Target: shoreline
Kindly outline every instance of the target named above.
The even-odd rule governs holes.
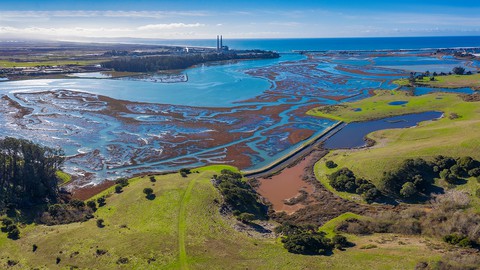
[[[275,173],[285,168],[294,163],[309,153],[314,147],[319,145],[339,131],[347,124],[342,121],[339,121],[318,135],[310,139],[305,142],[300,146],[267,165],[258,169],[248,170],[242,171],[244,177],[251,178],[260,177],[264,177]]]

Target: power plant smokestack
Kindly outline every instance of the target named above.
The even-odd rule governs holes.
[[[220,49],[223,50],[223,37],[224,36],[220,35]]]
[[[219,51],[220,46],[219,35],[217,35],[217,51]]]

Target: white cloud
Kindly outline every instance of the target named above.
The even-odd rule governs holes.
[[[209,16],[210,12],[200,11],[126,11],[108,10],[104,11],[92,10],[61,10],[59,11],[0,11],[0,18],[4,19],[11,18],[22,18],[26,19],[31,18],[65,17],[101,17],[138,18],[155,18],[178,17],[202,17]]]
[[[178,23],[171,23],[167,24],[152,24],[141,26],[136,29],[141,30],[165,30],[183,28],[190,28],[201,27],[205,26],[204,24],[196,23],[192,24]]]

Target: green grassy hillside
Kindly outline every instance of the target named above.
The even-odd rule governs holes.
[[[151,182],[148,177],[133,178],[121,194],[116,194],[110,189],[97,196],[108,194],[107,203],[95,213],[95,218],[86,222],[55,226],[29,225],[21,229],[21,238],[15,241],[6,238],[6,234],[0,233],[0,268],[6,268],[9,262],[15,264],[8,269],[69,269],[74,266],[83,269],[326,269],[412,269],[418,261],[430,261],[439,259],[441,255],[435,248],[442,248],[443,244],[414,237],[400,237],[395,235],[347,236],[358,245],[343,251],[337,251],[331,256],[307,256],[291,254],[286,251],[278,239],[272,238],[251,237],[245,232],[238,232],[231,226],[237,222],[229,217],[221,216],[219,209],[221,197],[210,181],[211,177],[224,167],[216,166],[201,169],[185,178],[177,174],[156,176],[156,182]],[[152,200],[146,199],[143,189],[147,187],[151,187],[156,197]],[[340,218],[328,224],[324,229],[332,233],[332,227]],[[101,228],[97,227],[96,220],[102,218],[106,227]],[[39,247],[34,253],[32,248],[34,244]],[[365,249],[368,245],[376,247]],[[60,260],[57,265],[57,256]]]
[[[480,102],[466,102],[454,94],[439,93],[420,96],[408,96],[401,92],[388,93],[380,90],[376,96],[353,103],[348,103],[343,106],[338,106],[330,110],[320,108],[310,112],[315,115],[341,120],[348,122],[384,117],[401,114],[435,110],[444,112],[444,117],[439,120],[420,123],[416,128],[382,130],[369,134],[368,137],[376,141],[376,145],[370,148],[350,150],[340,150],[332,151],[316,165],[316,175],[325,186],[333,191],[325,176],[342,167],[349,167],[357,176],[369,179],[378,184],[383,172],[393,170],[405,159],[419,157],[429,160],[438,155],[457,157],[470,156],[476,159],[480,159]],[[472,195],[479,186],[472,177],[467,185],[459,186],[460,189],[467,189]],[[324,165],[325,160],[332,160],[339,165],[337,169],[329,169]],[[403,106],[392,106],[387,103],[400,100],[409,102]],[[346,193],[339,193],[342,197],[352,199],[361,199],[357,196]],[[354,112],[353,108],[360,108],[361,111]]]

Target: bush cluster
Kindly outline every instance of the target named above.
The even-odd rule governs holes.
[[[331,239],[326,237],[325,233],[316,231],[313,226],[297,226],[289,223],[285,223],[275,228],[275,232],[283,235],[282,242],[287,250],[292,253],[310,255],[325,255],[331,252],[333,248],[342,249],[351,245],[343,235],[336,235]]]
[[[433,160],[434,171],[439,173],[439,177],[443,179],[447,182],[451,184],[456,184],[459,178],[476,177],[480,177],[480,162],[468,156],[462,157],[455,159],[451,157],[438,156]]]
[[[341,169],[333,173],[329,177],[329,181],[330,185],[338,191],[343,191],[358,194],[363,196],[368,203],[375,201],[380,195],[379,191],[374,184],[369,181],[362,178],[357,178],[352,171],[347,168],[341,168]]]
[[[183,177],[187,177],[190,173],[191,175],[191,170],[187,168],[182,168],[181,170],[180,168],[180,172],[179,170],[181,176]]]
[[[382,191],[394,195],[399,195],[403,197],[410,197],[418,193],[422,193],[426,192],[433,182],[434,173],[433,172],[433,168],[430,163],[421,158],[414,159],[405,159],[397,169],[389,172],[384,172],[382,179],[381,177],[380,186]]]
[[[44,224],[49,225],[68,224],[68,223],[85,221],[89,219],[93,218],[93,212],[95,211],[90,202],[86,205],[83,201],[74,199],[67,203],[53,204],[49,206],[47,211],[42,214],[39,221]]]
[[[123,190],[123,188],[129,185],[128,179],[126,178],[120,178],[115,181],[115,192],[117,193],[121,193]]]
[[[17,226],[13,221],[13,220],[7,217],[2,220],[2,229],[1,227],[2,232],[3,232],[7,233],[7,237],[15,240],[19,238],[20,234],[20,232]]]
[[[441,238],[448,243],[464,247],[477,247],[480,242],[480,232],[477,228],[480,223],[480,213],[464,210],[470,206],[470,200],[469,195],[463,192],[454,190],[450,190],[443,194],[435,195],[430,205],[431,210],[427,211],[423,208],[412,208],[404,210],[400,212],[383,212],[376,215],[371,219],[366,220],[352,219],[348,219],[340,223],[336,228],[338,231],[355,234],[388,233],[397,233],[411,235],[421,235]]]
[[[220,175],[215,178],[214,181],[217,188],[218,188],[224,199],[225,204],[231,208],[236,216],[239,216],[243,213],[249,213],[255,216],[256,219],[267,219],[267,206],[262,203],[254,189],[246,182],[242,180],[242,175],[239,173],[233,172],[229,170],[222,170]],[[246,219],[251,220],[251,216]],[[246,217],[248,216],[242,215]]]
[[[472,247],[474,244],[474,242],[467,237],[467,236],[454,233],[453,234],[449,234],[444,236],[443,239],[445,242],[453,245],[457,245],[461,247]]]

